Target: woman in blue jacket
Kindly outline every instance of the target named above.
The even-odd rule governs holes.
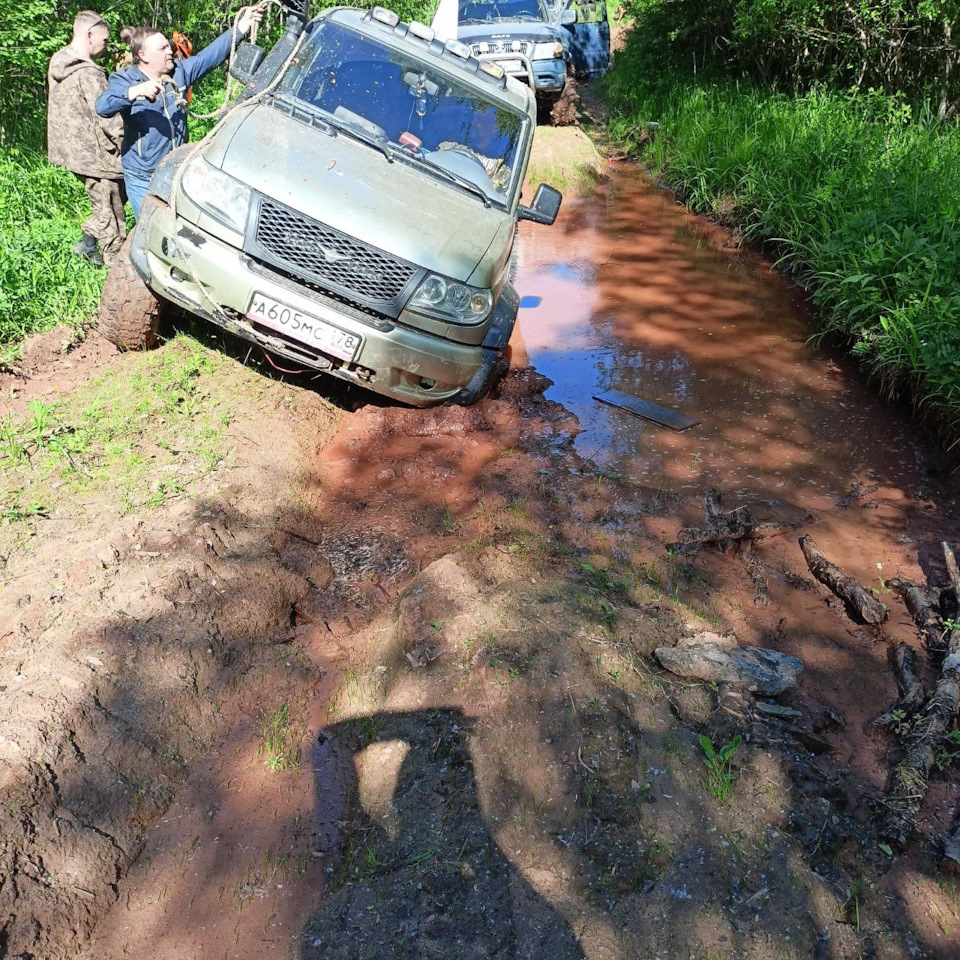
[[[197,54],[175,62],[169,41],[156,28],[142,27],[133,30],[129,41],[133,58],[132,66],[111,75],[106,91],[96,99],[96,111],[101,117],[122,116],[124,124],[121,158],[126,189],[135,217],[139,218],[141,207],[152,175],[160,161],[170,150],[186,142],[188,135],[186,110],[178,105],[176,91],[161,82],[160,77],[170,76],[183,91],[228,59],[233,39],[233,30],[228,30]],[[243,37],[261,19],[268,0],[262,1],[244,9],[237,23],[238,34]]]

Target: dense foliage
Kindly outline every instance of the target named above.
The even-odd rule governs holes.
[[[831,88],[824,83],[788,88],[720,73],[718,62],[707,73],[674,51],[669,62],[650,58],[651,34],[667,10],[681,5],[675,0],[646,5],[652,12],[652,25],[641,13],[607,83],[613,109],[611,129],[616,138],[631,144],[699,210],[713,210],[734,221],[753,239],[774,241],[798,273],[810,280],[826,328],[848,336],[854,352],[895,391],[910,383],[956,422],[960,417],[960,143],[954,126],[938,120],[939,99],[925,103],[875,89]]]
[[[27,333],[84,320],[95,310],[104,272],[69,254],[70,247],[80,238],[80,224],[89,211],[86,197],[78,181],[66,171],[46,165],[45,99],[46,71],[50,55],[70,40],[72,19],[80,9],[96,8],[112,26],[112,41],[116,41],[120,25],[153,24],[168,32],[174,28],[188,33],[196,51],[229,26],[241,4],[232,0],[124,0],[106,5],[93,0],[0,0],[0,362]],[[197,112],[213,111],[222,99],[224,69],[207,77],[195,92]],[[403,0],[389,4],[402,15],[429,19],[436,0]],[[280,31],[277,7],[271,7],[259,38],[266,46]],[[200,135],[210,123],[192,123],[194,135]],[[373,6],[372,0],[356,0],[354,6]]]
[[[960,12],[958,0],[722,0],[632,0],[627,7],[642,28],[635,32],[633,52],[651,66],[729,72],[767,82],[805,87],[817,82],[865,90],[872,87],[935,100],[943,116],[954,111],[960,92],[960,66],[954,26]]]

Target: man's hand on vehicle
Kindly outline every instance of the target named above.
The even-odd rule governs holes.
[[[237,23],[237,28],[241,35],[245,35],[250,31],[254,24],[260,24],[268,4],[268,0],[259,0],[259,2],[244,9]]]
[[[159,80],[151,79],[138,84],[134,84],[128,88],[127,97],[131,102],[141,97],[153,102],[161,91],[163,85]]]

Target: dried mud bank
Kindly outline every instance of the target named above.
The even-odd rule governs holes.
[[[181,790],[191,765],[202,760],[227,729],[230,703],[253,668],[272,663],[277,645],[290,641],[296,602],[311,590],[308,579],[281,561],[287,540],[278,530],[278,516],[292,494],[296,461],[278,462],[275,450],[296,449],[295,431],[284,419],[264,429],[279,407],[296,418],[313,419],[320,433],[333,427],[337,412],[316,396],[267,383],[259,397],[234,398],[238,429],[228,433],[224,460],[184,495],[155,509],[126,514],[102,486],[59,502],[33,519],[7,517],[0,600],[0,956],[49,958],[75,956],[118,895],[118,885],[144,848],[145,837]],[[126,381],[143,375],[136,357],[118,357],[96,339],[71,355],[51,355],[41,377],[16,377],[8,394],[14,418],[32,401],[63,393],[65,381],[83,382],[102,369]],[[164,451],[140,441],[135,454],[148,460]],[[53,391],[58,364],[61,390]]]
[[[689,684],[660,673],[650,653],[722,624],[715,605],[724,557],[699,564],[665,553],[660,532],[684,507],[678,495],[594,468],[571,449],[576,423],[542,394],[548,382],[529,369],[513,370],[495,397],[469,409],[401,410],[368,406],[342,419],[310,392],[269,384],[270,411],[247,407],[234,429],[256,442],[199,496],[116,524],[109,518],[37,543],[22,568],[9,558],[3,602],[18,628],[4,638],[4,948],[23,957],[220,956],[383,957],[857,957],[950,956],[953,941],[917,909],[905,882],[923,863],[896,871],[853,806],[858,792],[841,760],[809,751],[787,722],[723,685]],[[780,703],[799,709],[815,750],[845,743],[844,718],[802,683]],[[701,759],[700,732],[719,745],[744,734],[728,800],[710,793]],[[951,897],[945,888],[934,908],[949,933]]]

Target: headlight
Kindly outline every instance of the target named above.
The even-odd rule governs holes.
[[[194,204],[230,228],[242,233],[245,228],[251,200],[251,190],[239,181],[217,169],[198,156],[187,165],[181,178],[180,185],[184,192]]]
[[[478,288],[463,284],[435,274],[430,274],[421,283],[416,292],[409,302],[408,307],[429,315],[459,323],[479,323],[486,319],[493,305],[493,298],[491,289]]]
[[[538,43],[534,45],[532,59],[536,60],[562,58],[564,53],[563,45],[560,41],[551,43]]]

